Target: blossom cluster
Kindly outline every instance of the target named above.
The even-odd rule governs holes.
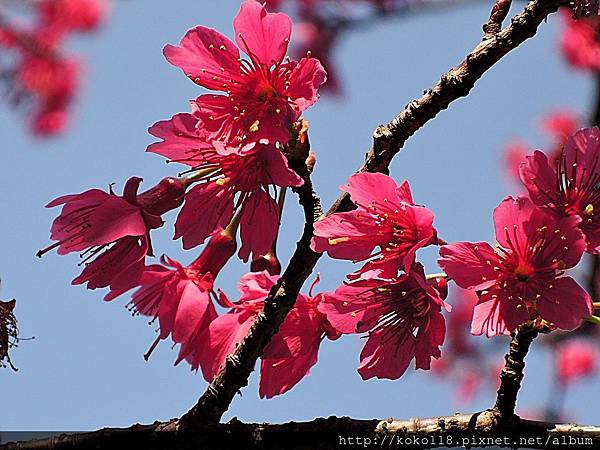
[[[460,287],[476,291],[480,297],[473,310],[472,333],[491,335],[510,333],[523,323],[530,321],[543,323],[566,330],[578,328],[582,320],[593,313],[592,301],[588,293],[570,276],[565,275],[566,270],[575,266],[585,253],[599,254],[597,217],[599,193],[597,179],[600,175],[600,132],[596,127],[580,130],[570,137],[555,162],[551,163],[547,155],[539,150],[526,157],[519,167],[520,176],[529,196],[508,197],[494,210],[494,217],[497,246],[493,247],[485,242],[460,242],[443,246],[440,250],[440,265]]]
[[[88,33],[98,28],[104,20],[107,12],[107,2],[103,0],[42,0],[34,2],[27,2],[26,8],[32,8],[24,14],[29,19],[26,24],[21,20],[23,15],[16,12],[11,19],[0,14],[0,51],[4,49],[10,56],[6,62],[6,67],[0,66],[0,79],[9,82],[10,99],[12,103],[21,104],[30,111],[31,128],[34,133],[41,135],[55,134],[63,130],[68,123],[70,107],[80,83],[81,68],[78,59],[67,54],[64,48],[66,40],[74,33]]]
[[[83,270],[71,283],[86,284],[88,289],[107,288],[105,300],[110,301],[132,290],[129,309],[158,323],[158,335],[146,358],[160,342],[169,339],[179,348],[176,364],[184,361],[210,381],[215,378],[262,312],[271,292],[277,290],[280,268],[275,249],[286,190],[302,188],[315,162],[308,145],[308,125],[301,115],[316,102],[327,75],[320,61],[308,54],[295,61],[287,56],[293,24],[286,14],[268,12],[266,6],[255,0],[245,0],[233,22],[235,42],[212,28],[198,26],[188,31],[177,45],[166,45],[163,56],[195,84],[209,91],[192,100],[190,110],[153,124],[148,132],[158,140],[146,149],[186,168],[182,177],[168,177],[141,193],[142,178],[131,177],[118,195],[111,185],[108,192],[97,189],[59,197],[46,206],[63,208],[51,226],[51,245],[38,253],[39,257],[55,248],[58,254],[81,253]],[[600,131],[594,128],[577,131],[551,159],[538,150],[519,163],[519,174],[529,196],[507,197],[494,211],[497,247],[484,242],[447,244],[438,237],[433,211],[415,201],[408,181],[397,184],[392,177],[379,173],[356,173],[342,187],[356,208],[322,217],[315,224],[310,248],[315,252],[360,264],[334,292],[312,294],[317,278],[307,294],[300,293],[281,326],[262,354],[259,395],[269,398],[284,393],[305,377],[316,363],[321,343],[350,333],[366,336],[358,368],[361,378],[399,379],[411,365],[427,371],[438,358],[448,333],[453,353],[468,355],[472,350],[457,329],[470,321],[472,334],[509,334],[526,322],[543,328],[573,330],[593,311],[590,297],[565,271],[578,263],[584,252],[600,253],[600,222],[595,218],[600,210]],[[188,265],[164,254],[156,260],[151,235],[165,224],[163,215],[178,209],[174,236],[186,251],[202,246],[198,256]],[[251,270],[239,280],[240,296],[233,300],[216,286],[217,276],[236,254]],[[477,300],[459,306],[447,332],[447,280],[476,293]],[[446,273],[428,274],[416,254],[427,246],[440,246],[439,264]],[[561,121],[551,127],[572,134]],[[293,170],[300,159],[304,170]]]
[[[130,307],[135,313],[155,318],[160,328],[157,342],[169,338],[180,347],[177,362],[186,361],[209,381],[216,375],[228,355],[242,339],[261,310],[265,299],[278,278],[279,266],[274,249],[279,227],[282,203],[286,189],[302,186],[304,180],[287,165],[291,142],[297,147],[307,140],[306,125],[302,126],[301,114],[318,100],[318,88],[326,81],[326,73],[319,61],[308,55],[297,61],[286,56],[292,29],[291,19],[283,13],[269,13],[259,1],[246,0],[234,20],[235,43],[214,29],[198,26],[188,31],[178,44],[164,47],[164,57],[194,83],[208,90],[191,102],[191,110],[154,124],[148,131],[159,140],[146,150],[164,157],[169,161],[187,166],[184,178],[167,177],[146,191],[138,193],[142,178],[133,177],[127,181],[121,195],[96,189],[55,199],[46,206],[63,208],[50,229],[53,244],[39,252],[39,257],[55,248],[59,254],[82,252],[84,269],[72,284],[86,284],[88,289],[109,288],[105,300],[112,300],[134,288]],[[300,294],[294,308],[263,355],[260,395],[268,397],[285,392],[300,380],[316,362],[316,351],[325,336],[335,339],[338,335],[317,307],[323,297]],[[162,215],[180,208],[175,224],[175,236],[186,250],[205,245],[198,257],[187,266],[164,254],[156,263],[149,260],[154,254],[150,232],[164,226]],[[236,252],[243,262],[251,261],[252,272],[240,279],[240,300],[232,301],[214,286],[218,274]],[[315,326],[304,327],[307,321]]]

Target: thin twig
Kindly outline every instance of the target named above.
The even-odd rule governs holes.
[[[401,113],[388,124],[379,126],[373,134],[373,146],[366,156],[366,161],[358,172],[377,172],[388,173],[390,164],[393,158],[403,147],[407,139],[441,111],[447,109],[451,102],[469,94],[477,80],[505,55],[536,34],[538,26],[551,14],[557,11],[559,7],[568,4],[568,0],[531,0],[523,11],[512,18],[510,25],[488,39],[483,40],[459,65],[443,75],[434,87],[428,90],[419,98],[409,103]],[[326,214],[349,210],[353,207],[348,193],[342,193]]]

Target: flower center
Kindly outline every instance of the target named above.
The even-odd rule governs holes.
[[[528,282],[532,277],[534,273],[533,269],[527,265],[521,263],[515,268],[514,273],[518,281],[523,282]]]

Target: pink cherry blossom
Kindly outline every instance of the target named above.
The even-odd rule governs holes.
[[[252,255],[256,259],[268,253],[276,236],[279,222],[279,214],[277,204],[271,191],[275,191],[275,187],[301,186],[303,180],[288,167],[287,159],[279,149],[265,143],[252,143],[234,148],[225,146],[215,141],[207,143],[206,136],[198,126],[198,120],[188,114],[178,114],[170,120],[159,122],[150,128],[150,133],[163,140],[149,146],[148,151],[160,154],[172,161],[189,165],[203,175],[201,182],[192,188],[186,195],[185,203],[177,219],[175,238],[183,238],[183,247],[187,249],[200,245],[209,236],[227,226],[236,212],[240,213],[240,232],[242,244],[238,255],[245,261]]]
[[[592,311],[591,299],[587,293],[573,278],[563,275],[565,270],[576,265],[581,258],[585,245],[583,235],[577,227],[580,218],[572,216],[557,220],[539,209],[526,197],[508,197],[494,210],[494,220],[498,245],[495,249],[486,242],[473,243],[459,242],[441,247],[439,264],[452,279],[462,288],[478,291],[479,300],[474,310],[471,332],[477,335],[484,333],[488,336],[509,333],[530,319],[540,317],[562,329],[569,330],[576,328],[584,317],[591,315]]]
[[[310,368],[317,362],[317,356],[321,342],[326,337],[336,339],[340,336],[331,326],[317,308],[324,295],[320,294],[313,297],[311,292],[308,296],[300,293],[294,307],[287,316],[279,331],[265,348],[262,358],[260,377],[260,396],[268,398],[287,392],[309,373]],[[241,294],[239,301],[232,303],[222,292],[220,297],[221,303],[230,307],[230,311],[213,320],[204,334],[199,334],[195,340],[182,346],[179,359],[185,358],[194,369],[201,368],[205,379],[210,382],[217,374],[224,363],[227,356],[234,351],[236,346],[245,336],[264,306],[264,301],[279,278],[264,271],[246,274],[240,281],[239,287]]]
[[[598,40],[598,25],[600,20],[598,17],[571,19],[571,11],[567,10],[563,13],[564,23],[564,28],[560,43],[561,50],[568,63],[575,68],[592,71],[596,71],[600,70],[600,43]]]
[[[287,392],[309,373],[311,367],[315,365],[321,343],[326,337],[332,340],[339,338],[341,334],[331,326],[325,315],[317,309],[324,299],[324,293],[313,296],[312,291],[318,281],[317,277],[307,296],[300,293],[294,307],[287,316],[279,331],[265,348],[261,363],[259,394],[261,398],[270,398]]]
[[[556,165],[551,163],[542,151],[535,151],[533,155],[527,157],[525,162],[521,165],[520,172],[521,179],[526,187],[533,202],[558,218],[574,216],[580,219],[579,226],[585,235],[587,244],[587,251],[591,253],[600,253],[600,222],[597,217],[600,207],[600,130],[595,127],[579,130],[567,142]]]
[[[433,226],[433,213],[425,207],[415,205],[407,180],[398,186],[391,177],[378,173],[360,173],[349,177],[348,184],[340,188],[350,194],[352,201],[359,207],[352,211],[334,214],[321,220],[316,223],[311,248],[320,253],[327,251],[331,258],[359,261],[369,260],[360,272],[376,269],[383,269],[388,277],[394,277],[400,268],[411,267],[417,250],[430,244],[437,242],[437,233]]]
[[[201,26],[189,30],[178,46],[167,45],[164,50],[165,57],[172,64],[182,69],[187,76],[196,83],[208,89],[223,92],[227,94],[204,94],[194,101],[194,114],[202,120],[203,126],[213,134],[214,138],[230,143],[236,140],[256,141],[267,138],[272,142],[288,143],[292,125],[302,113],[318,100],[318,87],[326,81],[326,73],[318,60],[308,57],[302,58],[299,62],[284,60],[290,39],[292,24],[290,18],[282,13],[268,13],[262,4],[254,0],[247,0],[242,3],[240,10],[234,21],[235,38],[238,45],[248,56],[250,61],[241,58],[239,50],[231,40],[213,29]]]
[[[595,375],[597,371],[597,361],[599,354],[596,346],[584,340],[579,339],[567,341],[560,346],[556,355],[556,370],[559,382],[563,385],[570,384],[583,378]]]
[[[132,294],[131,309],[136,313],[158,319],[160,331],[158,338],[145,357],[147,358],[159,341],[171,335],[174,343],[183,345],[180,357],[187,356],[183,348],[190,349],[188,344],[207,329],[211,321],[218,316],[211,299],[215,294],[213,290],[214,281],[225,264],[236,251],[236,242],[227,230],[213,236],[198,258],[186,267],[164,255],[161,259],[161,263],[147,266],[138,282],[139,288]],[[122,291],[111,292],[109,300],[120,295]]]
[[[327,294],[318,309],[324,314],[335,329],[342,333],[368,333],[368,338],[360,355],[359,373],[363,379],[376,378],[396,379],[402,376],[414,358],[416,369],[430,370],[431,358],[439,358],[441,354],[439,347],[443,344],[445,335],[445,320],[441,312],[441,307],[447,307],[437,290],[426,282],[422,266],[417,264],[409,273],[388,279],[376,277],[364,278],[340,287],[332,294]]]
[[[137,192],[142,179],[134,177],[127,181],[122,197],[117,195],[111,189],[108,193],[95,188],[79,194],[62,196],[49,203],[47,208],[63,205],[61,213],[52,224],[50,238],[57,242],[38,252],[39,257],[56,247],[59,255],[82,251],[83,262],[86,266],[80,275],[73,280],[73,284],[87,283],[89,290],[109,286],[113,291],[126,290],[134,286],[143,271],[145,256],[152,255],[149,231],[164,225],[160,215],[179,206],[183,201],[185,186],[181,181],[173,178],[166,178],[152,188],[140,194]]]

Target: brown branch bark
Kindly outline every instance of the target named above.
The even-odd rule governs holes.
[[[533,340],[538,334],[537,330],[531,328],[523,327],[511,335],[512,337],[508,352],[505,356],[505,365],[500,374],[501,383],[497,393],[497,398],[494,410],[498,411],[500,419],[504,421],[510,420],[514,414],[518,392],[520,388],[524,375],[525,357]]]
[[[166,423],[155,423],[151,425],[137,425],[127,428],[108,428],[88,433],[80,433],[30,441],[0,445],[0,450],[87,449],[142,448],[146,450],[172,449],[185,450],[219,449],[224,450],[254,449],[275,450],[318,450],[348,448],[397,448],[407,449],[462,446],[468,447],[489,446],[540,449],[591,449],[600,447],[600,427],[523,420],[517,417],[506,423],[497,422],[494,413],[486,410],[481,412],[423,419],[397,420],[361,420],[344,417],[318,418],[309,422],[291,422],[280,424],[243,423],[235,419],[226,424],[214,423],[197,424],[193,429],[176,431]]]
[[[365,162],[358,172],[377,172],[388,173],[389,166],[393,158],[403,147],[407,139],[455,100],[468,95],[477,80],[505,55],[516,48],[526,40],[534,36],[540,24],[551,14],[557,11],[559,7],[569,3],[565,0],[533,0],[528,3],[523,11],[512,18],[510,24],[501,31],[486,38],[472,50],[460,64],[442,76],[433,88],[426,90],[422,96],[406,105],[405,109],[387,125],[381,125],[373,133],[373,148],[367,153]],[[327,214],[353,209],[349,194],[343,193],[336,201]]]

